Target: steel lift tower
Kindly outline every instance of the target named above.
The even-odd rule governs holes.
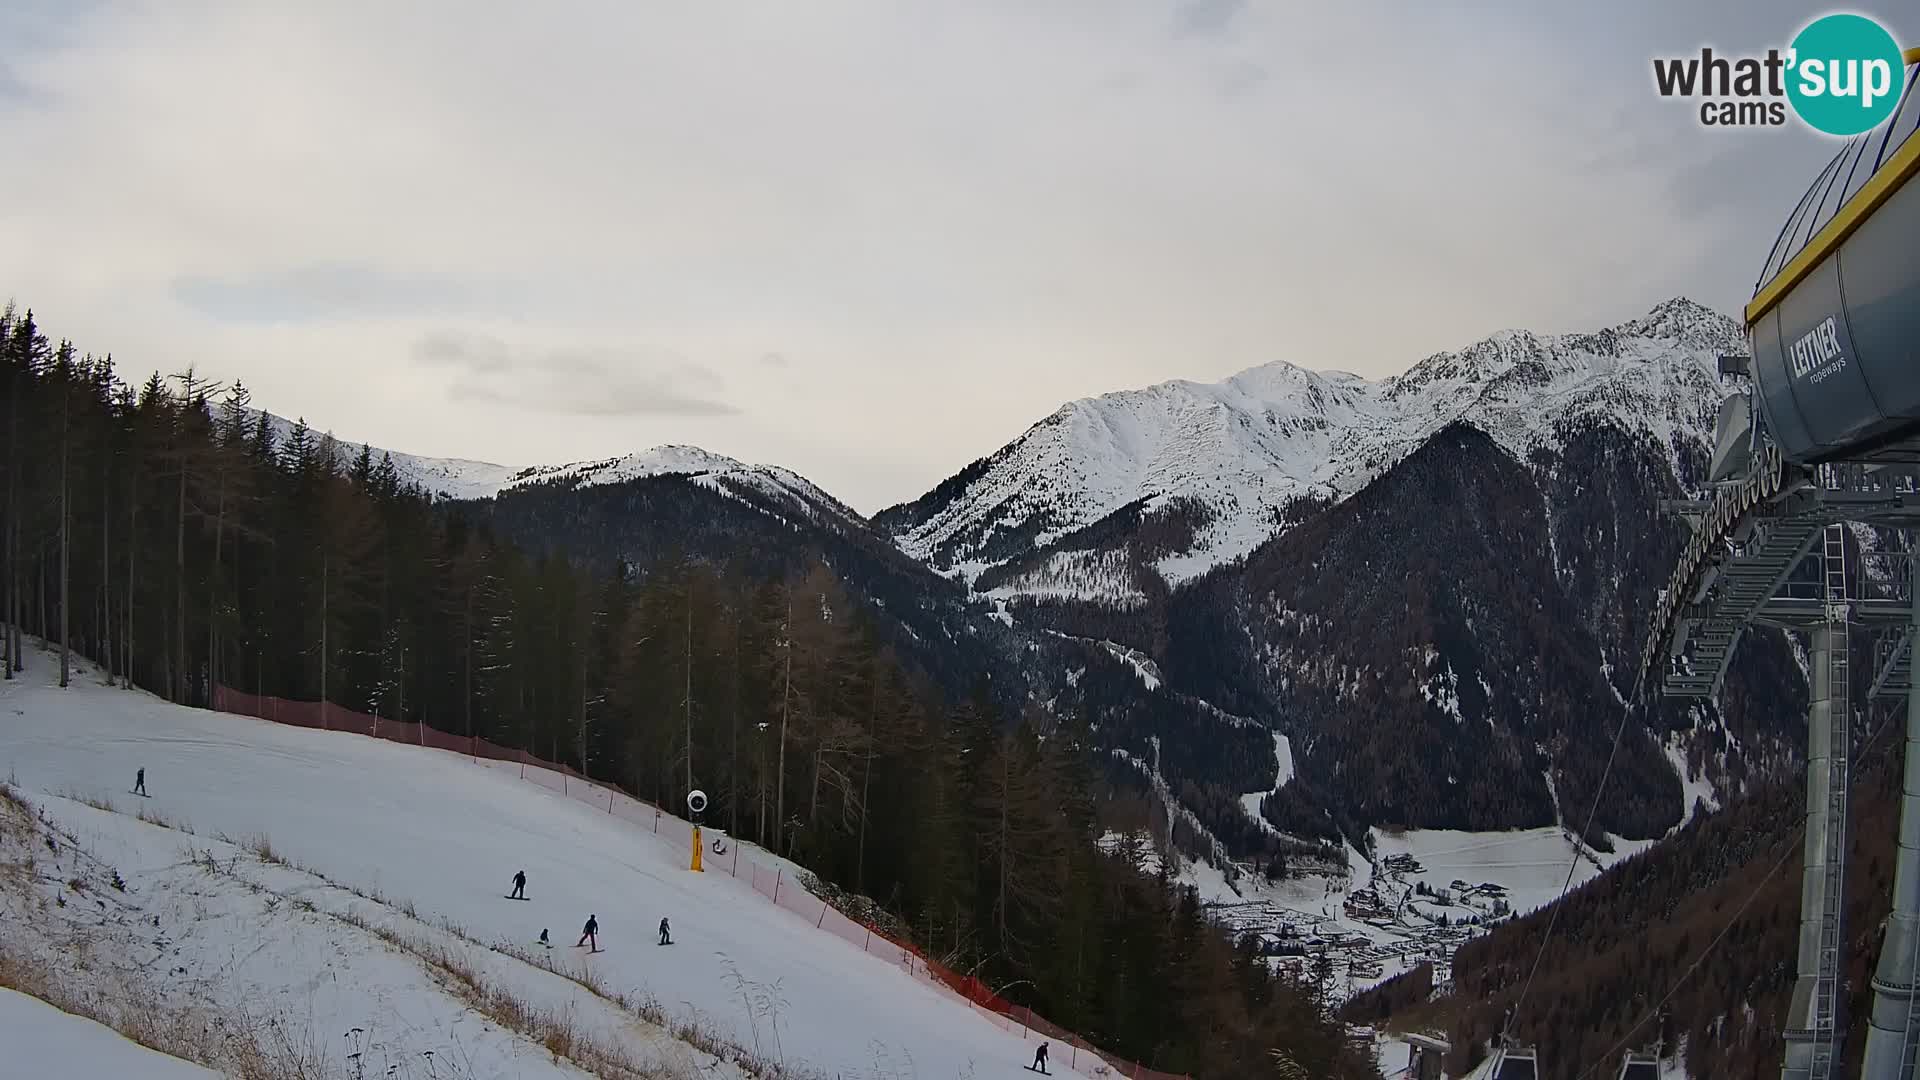
[[[1782,1074],[1784,1080],[1825,1080],[1842,1075],[1847,1027],[1845,884],[1851,753],[1858,697],[1906,699],[1906,737],[1898,855],[1892,907],[1875,976],[1862,1075],[1869,1080],[1910,1080],[1920,1057],[1920,703],[1911,670],[1920,629],[1920,349],[1920,183],[1910,182],[1920,169],[1920,50],[1909,51],[1906,97],[1891,122],[1847,142],[1810,187],[1780,232],[1744,317],[1751,356],[1722,358],[1722,376],[1745,376],[1746,387],[1722,403],[1709,475],[1713,498],[1676,505],[1695,529],[1655,610],[1640,668],[1639,689],[1672,697],[1716,698],[1739,639],[1751,625],[1784,627],[1805,636],[1809,659],[1806,829],[1803,847],[1800,938]],[[1863,537],[1897,535],[1891,556]],[[1854,672],[1855,657],[1871,660],[1869,673]]]

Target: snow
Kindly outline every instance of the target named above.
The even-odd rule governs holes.
[[[1038,565],[1008,577],[1005,582],[986,592],[987,596],[1002,600],[1015,597],[1039,599],[1091,599],[1123,610],[1145,606],[1148,597],[1133,584],[1133,569],[1123,552],[1115,550],[1063,550],[1049,553]]]
[[[1295,775],[1289,739],[1276,731],[1273,735],[1277,769],[1276,779],[1271,789],[1246,794],[1241,797],[1242,806],[1250,819],[1263,826],[1270,832],[1277,832],[1261,813],[1260,803],[1268,793],[1278,793]]]
[[[0,1046],[4,1046],[7,1068],[24,1077],[136,1077],[145,1080],[217,1080],[219,1074],[147,1048],[94,1021],[66,1013],[39,999],[0,987]]]
[[[1161,555],[1154,568],[1173,585],[1253,551],[1279,530],[1279,514],[1293,498],[1340,500],[1363,488],[1450,422],[1471,422],[1521,459],[1537,448],[1557,448],[1572,422],[1598,420],[1656,441],[1671,460],[1675,437],[1697,441],[1709,430],[1720,395],[1715,358],[1740,340],[1738,324],[1685,299],[1675,299],[1636,320],[1594,333],[1551,335],[1504,331],[1466,349],[1430,356],[1399,376],[1373,382],[1342,372],[1314,372],[1279,360],[1210,384],[1182,380],[1070,402],[989,457],[968,484],[894,537],[905,552],[971,582],[1002,557],[988,554],[1002,535],[1035,534],[1022,551],[1045,546],[1137,502],[1147,514],[1193,503],[1204,509],[1204,523],[1187,549]],[[1106,580],[1088,583],[1088,599],[1098,599],[1112,588]],[[1056,594],[1062,582],[1051,578],[1033,583]]]
[[[1147,691],[1158,689],[1163,683],[1157,665],[1149,656],[1137,650],[1109,641],[1100,642],[1114,657],[1131,666]]]
[[[724,873],[690,874],[684,847],[554,790],[518,780],[517,769],[440,751],[172,706],[148,695],[103,688],[98,673],[83,672],[68,691],[48,685],[45,660],[0,690],[0,768],[82,846],[128,875],[128,902],[160,918],[201,986],[230,980],[238,1000],[262,1002],[312,1020],[328,1041],[377,1012],[382,1035],[404,1050],[461,1045],[502,1065],[496,1075],[579,1075],[561,1070],[536,1071],[511,1037],[478,1038],[482,1023],[427,980],[419,965],[343,928],[336,916],[348,912],[457,949],[515,992],[616,1037],[637,1023],[567,980],[508,955],[551,928],[561,970],[585,970],[621,994],[658,1001],[675,1021],[697,1021],[730,1041],[829,1075],[957,1077],[1029,1060],[1032,1048],[943,989],[767,900],[748,883]],[[773,1012],[746,1009],[727,968],[780,999]],[[589,912],[600,916],[602,952],[594,956],[570,947]],[[238,865],[230,886],[194,866],[189,848]],[[259,835],[290,865],[263,864],[242,849]],[[513,870],[526,870],[530,903],[504,901]],[[656,948],[653,929],[662,915],[673,918],[675,946]],[[141,822],[124,813],[135,806],[195,832]],[[144,766],[151,800],[128,796],[125,785]],[[306,900],[313,912],[283,901],[270,916],[260,906],[274,896]],[[74,802],[69,795],[107,801],[123,812],[109,813]],[[623,1036],[647,1050],[664,1053],[655,1034]]]
[[[1570,890],[1597,876],[1604,867],[1648,848],[1656,841],[1631,841],[1609,836],[1616,852],[1609,854],[1597,852],[1583,844],[1576,845],[1562,828],[1550,826],[1526,830],[1475,832],[1452,830],[1411,830],[1397,833],[1373,829],[1377,859],[1399,854],[1411,855],[1425,868],[1407,879],[1422,881],[1435,890],[1447,889],[1456,878],[1474,885],[1492,881],[1506,889],[1508,901],[1516,914],[1524,914],[1557,899],[1567,881],[1570,863],[1575,867]]]
[[[172,1010],[190,1021],[197,1012],[240,1023],[241,1029],[273,1032],[279,1044],[305,1055],[332,1057],[343,1038],[354,1038],[374,1076],[391,1064],[420,1062],[428,1052],[488,1074],[516,1068],[522,1076],[576,1080],[583,1072],[555,1062],[528,1037],[479,1021],[467,1003],[449,994],[417,958],[390,945],[368,926],[459,956],[462,963],[534,1006],[562,1016],[635,1060],[700,1067],[713,1061],[555,974],[460,938],[404,911],[401,900],[376,901],[378,886],[362,886],[363,897],[305,870],[268,863],[239,844],[181,831],[198,823],[172,818],[165,826],[54,795],[27,793],[63,851],[34,892],[5,895],[6,924],[36,930],[7,940],[9,951],[25,950],[47,969],[71,968],[60,976],[69,991],[131,1011]],[[117,798],[158,819],[171,812],[174,799]],[[125,875],[125,892],[108,884],[115,873]]]
[[[823,512],[858,521],[858,514],[806,479],[781,467],[748,464],[692,446],[664,445],[640,452],[603,459],[553,465],[511,466],[465,459],[430,457],[374,447],[369,452],[376,463],[389,454],[400,478],[441,499],[472,500],[491,498],[507,490],[553,481],[586,487],[610,485],[659,476],[685,476],[721,494],[739,499],[742,489],[815,516]],[[282,417],[267,413],[278,445],[283,445],[294,424]],[[335,438],[343,462],[352,462],[362,444]],[[311,435],[317,442],[326,433],[316,430]]]
[[[1697,803],[1703,803],[1709,811],[1719,809],[1718,798],[1711,782],[1703,773],[1697,776],[1690,774],[1685,747],[1671,737],[1661,745],[1663,752],[1674,769],[1683,786],[1683,817],[1675,829],[1683,827],[1691,821],[1695,814]]]

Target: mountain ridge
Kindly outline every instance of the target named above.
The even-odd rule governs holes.
[[[1027,557],[1135,503],[1150,517],[1185,501],[1199,511],[1191,544],[1151,559],[1150,569],[1168,585],[1177,585],[1223,562],[1243,557],[1274,534],[1293,500],[1339,501],[1357,491],[1449,423],[1463,420],[1483,429],[1519,458],[1559,441],[1554,429],[1564,421],[1598,413],[1670,444],[1676,431],[1706,425],[1720,393],[1712,358],[1740,341],[1737,323],[1682,296],[1625,322],[1598,331],[1552,335],[1503,330],[1462,349],[1428,355],[1403,373],[1374,381],[1339,371],[1318,372],[1283,360],[1243,370],[1215,384],[1176,380],[1069,402],[990,455],[978,459],[918,499],[881,510],[872,518],[912,555],[972,584],[1013,558]],[[1032,588],[1001,584],[996,595],[1021,596]]]
[[[777,575],[815,558],[835,568],[882,622],[888,639],[955,696],[989,681],[1002,706],[1086,718],[1118,760],[1153,763],[1152,783],[1186,813],[1188,839],[1200,850],[1258,856],[1274,830],[1317,842],[1378,824],[1475,829],[1554,825],[1563,798],[1590,798],[1603,754],[1587,729],[1611,730],[1623,705],[1612,677],[1634,654],[1649,599],[1635,568],[1672,559],[1682,526],[1658,515],[1659,500],[1697,492],[1720,386],[1714,359],[1740,337],[1733,320],[1678,297],[1601,331],[1556,335],[1506,330],[1378,381],[1275,361],[1209,384],[1178,381],[1071,402],[914,500],[865,518],[797,474],[684,447],[478,476],[452,468],[483,521],[532,550],[641,568],[676,551]],[[1656,836],[1692,812],[1692,791],[1715,801],[1793,760],[1794,670],[1778,640],[1755,635],[1720,707],[1665,711],[1636,725],[1597,828],[1633,838]],[[1298,778],[1250,820],[1245,793],[1270,783],[1271,732],[1292,739]],[[1382,591],[1368,584],[1384,572],[1407,579]],[[1434,484],[1456,484],[1458,498],[1433,499]],[[1442,769],[1415,785],[1408,770]]]

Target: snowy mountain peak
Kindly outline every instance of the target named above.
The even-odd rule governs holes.
[[[1614,329],[1621,335],[1673,342],[1684,348],[1712,352],[1716,354],[1745,351],[1744,333],[1739,322],[1685,297],[1676,297],[1658,304],[1644,316],[1627,322]]]
[[[1522,461],[1536,449],[1552,449],[1582,423],[1606,423],[1651,439],[1671,457],[1677,436],[1698,438],[1719,399],[1713,358],[1739,341],[1739,324],[1686,298],[1674,298],[1619,326],[1586,333],[1546,335],[1524,330],[1504,330],[1461,349],[1427,356],[1402,374],[1377,381],[1275,361],[1240,372],[1216,384],[1177,381],[1070,402],[1008,444],[912,503],[888,509],[875,518],[908,554],[1002,595],[1085,595],[1126,603],[1140,595],[1134,568],[1088,528],[1122,511],[1142,519],[1130,528],[1151,531],[1155,539],[1136,548],[1160,579],[1173,584],[1251,551],[1279,530],[1296,499],[1338,500],[1357,491],[1449,424],[1463,421],[1483,430]]]
[[[664,445],[644,451],[595,461],[576,462],[552,466],[536,466],[521,471],[506,487],[543,482],[569,482],[584,486],[619,483],[628,480],[661,475],[699,475],[747,470],[748,466],[734,459],[696,447],[683,445]]]
[[[375,460],[389,454],[402,480],[414,484],[436,498],[455,500],[487,499],[508,491],[544,484],[592,487],[663,476],[683,476],[725,495],[736,497],[749,492],[784,508],[812,515],[824,513],[850,520],[861,520],[858,514],[804,478],[781,467],[748,465],[735,459],[689,445],[671,444],[610,458],[554,465],[508,466],[468,459],[431,457],[373,448]],[[268,413],[277,444],[283,444],[295,423]],[[337,452],[350,460],[361,444],[336,439]]]

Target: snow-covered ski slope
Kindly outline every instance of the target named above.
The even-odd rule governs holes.
[[[415,909],[426,924],[446,920],[476,940],[534,946],[541,928],[549,929],[563,964],[586,964],[613,990],[658,1001],[675,1018],[697,1018],[735,1043],[822,1076],[943,1078],[994,1075],[1030,1062],[1034,1043],[997,1025],[953,994],[771,903],[742,878],[687,870],[688,850],[584,802],[518,779],[517,771],[441,751],[173,706],[149,695],[101,687],[97,673],[84,674],[65,692],[49,684],[51,662],[43,657],[24,678],[0,687],[0,769],[25,794],[100,799],[186,823],[198,836],[265,837],[280,856],[337,884]],[[572,947],[590,913],[600,920],[600,954]],[[529,903],[505,900],[516,869],[527,871]],[[662,916],[672,919],[674,945],[657,947],[654,930]],[[135,770],[144,767],[150,800],[129,794]],[[1082,1076],[1059,1059],[1055,1074]]]
[[[38,999],[0,987],[0,1053],[5,1059],[0,1065],[7,1075],[26,1077],[125,1077],[140,1080],[217,1080],[218,1074],[136,1044],[106,1026],[62,1011]]]

